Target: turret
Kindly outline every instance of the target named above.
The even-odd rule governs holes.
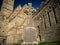
[[[7,16],[5,17],[9,17],[11,14],[13,10],[14,0],[3,0],[3,5],[2,3],[1,11],[2,15]]]

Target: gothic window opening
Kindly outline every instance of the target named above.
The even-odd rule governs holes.
[[[39,33],[40,35],[40,27],[38,26],[37,25]]]
[[[45,19],[45,15],[43,15],[43,21],[45,30],[46,28],[46,24]]]
[[[54,7],[53,9],[54,15],[56,23],[58,23],[56,16],[56,13]]]
[[[49,15],[49,11],[48,13],[49,23],[51,27],[51,25],[50,16]]]
[[[6,39],[3,39],[3,45],[6,45]]]
[[[39,35],[40,39],[41,42],[41,35]]]
[[[41,40],[40,29],[39,25],[38,27],[37,25],[39,32],[38,30],[38,35],[41,42]]]

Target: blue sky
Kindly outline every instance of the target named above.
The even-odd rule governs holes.
[[[14,8],[16,8],[19,4],[23,6],[25,4],[30,3],[34,4],[32,5],[34,8],[38,8],[40,5],[42,1],[45,1],[43,0],[15,0],[14,4]],[[4,0],[0,0],[0,7],[1,9],[2,1]]]
[[[15,0],[15,4],[14,8],[19,4],[21,4],[23,6],[25,4],[30,3],[34,4],[32,6],[35,8],[39,7],[42,1],[45,1],[43,0]]]

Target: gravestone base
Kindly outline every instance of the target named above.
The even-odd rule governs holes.
[[[39,43],[37,42],[24,42],[20,45],[37,45]]]

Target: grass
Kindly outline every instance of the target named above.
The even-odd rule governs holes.
[[[48,42],[39,42],[39,44],[37,45],[60,45],[60,41],[52,41]]]
[[[60,41],[50,41],[48,42],[40,42],[37,44],[33,44],[36,45],[60,45]],[[13,45],[22,45],[20,44],[14,44],[16,43],[12,44]]]
[[[11,45],[20,45],[22,44],[18,44],[14,43],[14,44]]]

